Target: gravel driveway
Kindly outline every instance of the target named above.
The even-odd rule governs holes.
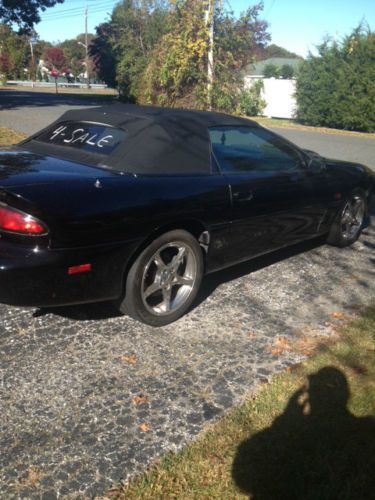
[[[299,245],[207,277],[198,300],[191,312],[175,323],[164,328],[154,329],[118,315],[106,304],[46,310],[0,306],[1,321],[0,330],[0,498],[88,498],[100,494],[113,483],[141,470],[155,458],[169,450],[176,450],[199,433],[205,425],[239,402],[273,374],[300,360],[300,354],[274,349],[278,337],[286,337],[293,344],[302,336],[312,337],[332,334],[332,312],[352,310],[375,301],[375,230],[371,225],[353,247],[341,251],[318,242]]]

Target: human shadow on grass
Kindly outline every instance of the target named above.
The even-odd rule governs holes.
[[[293,394],[283,414],[276,418],[270,427],[252,436],[238,447],[231,474],[237,486],[253,500],[282,500],[365,499],[374,498],[375,486],[375,417],[356,417],[348,411],[347,404],[350,394],[349,387],[344,374],[334,367],[325,367],[308,377],[308,385],[302,387]]]

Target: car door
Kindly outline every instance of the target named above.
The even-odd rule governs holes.
[[[231,248],[228,254],[233,261],[239,261],[315,236],[321,215],[314,200],[314,194],[307,170],[302,157],[298,150],[275,134],[263,128],[254,126],[224,126],[210,128],[210,134],[213,154],[222,173],[226,178],[230,188],[232,200],[231,217]]]

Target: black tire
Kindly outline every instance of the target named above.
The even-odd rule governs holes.
[[[173,230],[160,236],[141,252],[131,267],[126,277],[125,295],[117,304],[118,309],[123,313],[146,324],[157,327],[166,325],[178,319],[189,309],[197,294],[202,280],[204,267],[201,247],[195,237],[185,230]]]
[[[331,229],[327,239],[327,243],[339,247],[344,247],[352,245],[359,237],[363,229],[367,210],[365,193],[359,189],[355,189],[345,201],[341,207],[331,227]],[[350,206],[354,207],[356,203],[359,208],[359,211],[356,217],[351,214],[352,220],[351,222],[346,222],[349,216],[348,214]],[[345,229],[346,225],[348,229]]]

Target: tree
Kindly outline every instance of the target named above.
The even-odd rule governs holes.
[[[6,77],[15,79],[24,78],[24,70],[28,67],[29,53],[29,48],[27,39],[24,35],[20,35],[16,33],[8,26],[4,24],[0,24],[1,53],[7,61],[7,69],[5,72]]]
[[[6,80],[9,73],[9,60],[7,55],[5,54],[0,54],[0,79],[1,81]]]
[[[64,0],[0,0],[0,21],[7,24],[14,24],[18,25],[21,31],[28,32],[34,25],[40,21],[40,17],[39,10],[45,11],[48,8],[52,7],[58,3],[63,3]]]
[[[207,71],[210,43],[207,19],[207,6],[213,2],[214,7],[214,78],[211,93],[214,108],[233,111],[237,108],[243,86],[241,69],[255,58],[257,53],[265,48],[270,39],[267,22],[259,18],[264,4],[259,3],[249,8],[237,18],[222,2],[210,0],[124,0],[114,8],[110,21],[96,28],[96,36],[90,46],[90,52],[100,77],[110,85],[116,84],[125,100],[163,105],[205,108],[208,102]]]
[[[96,27],[96,35],[91,42],[89,46],[89,53],[99,79],[103,81],[111,87],[117,87],[116,74],[116,69],[117,61],[113,46],[113,34],[112,25],[109,23],[103,23]]]
[[[259,52],[263,50],[270,38],[268,31],[268,23],[259,18],[264,6],[261,2],[250,7],[237,18],[234,16],[233,12],[225,10],[220,4],[217,5],[215,19],[215,73],[214,96],[214,107],[224,111],[234,111],[238,106],[238,100],[243,87],[243,81],[241,75],[241,69],[254,60]]]
[[[117,86],[120,90],[124,99],[133,101],[139,97],[142,85],[142,78],[144,70],[151,59],[151,53],[158,41],[167,30],[167,24],[166,19],[168,15],[169,2],[162,0],[125,0],[114,8],[110,22],[99,25],[96,29],[96,36],[90,45],[89,51],[99,76],[110,86]]]
[[[264,69],[264,73],[263,74],[264,78],[278,78],[280,75],[279,67],[277,65],[271,64],[267,64]]]
[[[64,52],[61,48],[56,47],[52,47],[46,49],[43,55],[43,59],[47,67],[51,69],[55,68],[60,71],[66,69],[66,61],[65,57]]]
[[[375,115],[374,111],[375,93],[375,33],[360,26],[340,43],[331,42],[326,39],[319,47],[317,56],[309,55],[306,61],[302,63],[297,76],[297,92],[298,112],[297,117],[303,122],[307,124],[371,132],[375,132]]]
[[[116,70],[116,78],[119,89],[124,98],[131,101],[141,98],[143,84],[142,80],[143,74],[152,57],[151,55],[158,42],[168,29],[167,21],[168,11],[168,4],[163,0],[124,0],[123,4],[119,4],[114,10],[112,17],[114,48],[118,62]]]
[[[267,46],[266,46],[264,50],[261,54],[262,59],[274,58],[276,57],[287,58],[291,58],[302,59],[302,57],[293,52],[291,52],[284,48],[275,44],[271,44]]]
[[[46,49],[52,47],[52,43],[48,42],[48,41],[36,39],[33,44],[34,56],[37,61],[41,59]]]
[[[293,78],[294,74],[294,70],[292,66],[287,64],[284,64],[280,69],[280,77],[283,79],[289,79]]]
[[[146,101],[159,104],[173,106],[178,99],[188,98],[194,88],[198,85],[205,86],[206,78],[206,65],[208,46],[208,32],[205,18],[206,4],[199,0],[177,0],[168,17],[169,30],[160,40],[156,46],[149,64],[146,70],[144,80]],[[202,92],[206,92],[206,87]]]
[[[170,29],[155,48],[154,55],[145,73],[149,101],[172,106],[177,103],[184,106],[204,108],[207,104],[207,60],[209,45],[209,35],[205,15],[207,6],[205,1],[195,0],[180,0],[175,2],[169,17]],[[267,23],[259,18],[263,4],[258,4],[248,9],[237,18],[231,11],[225,10],[222,4],[217,1],[214,14],[214,80],[212,90],[212,104],[217,109],[232,111],[236,109],[243,84],[239,71],[254,58],[257,50],[265,45],[269,38]]]
[[[76,38],[72,39],[68,39],[60,43],[58,47],[63,50],[66,62],[67,69],[72,73],[75,79],[83,72],[87,69],[85,68],[86,62],[85,38],[85,34],[79,34]],[[88,34],[88,43],[89,45],[96,36],[92,34]],[[89,58],[88,62],[90,65],[90,75],[92,75],[92,70],[91,66],[93,63]]]
[[[254,81],[249,88],[245,89],[241,92],[237,111],[240,114],[247,116],[256,116],[261,114],[266,105],[266,101],[262,98],[262,93],[264,86],[262,79]]]

